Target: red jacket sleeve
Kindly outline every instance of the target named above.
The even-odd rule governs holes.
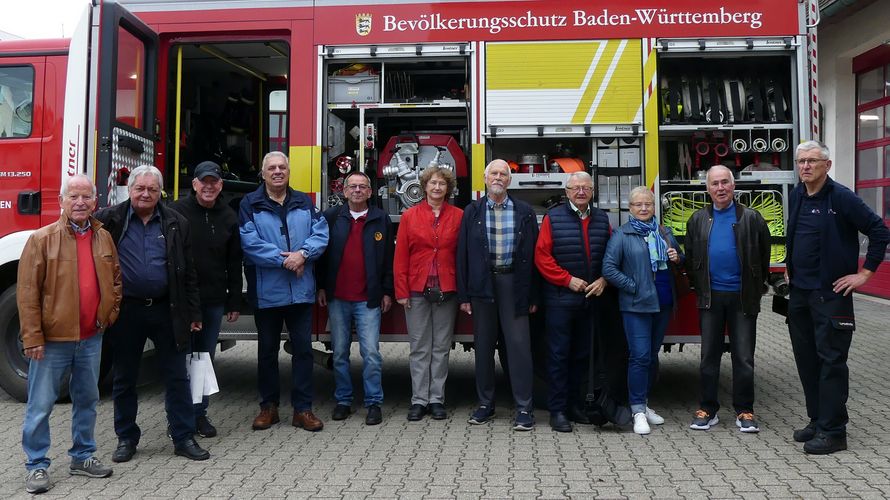
[[[552,234],[549,216],[545,216],[541,225],[535,251],[535,263],[542,277],[549,282],[557,286],[567,287],[572,277],[569,272],[558,265],[552,254]]]

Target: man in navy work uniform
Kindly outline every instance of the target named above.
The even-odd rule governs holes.
[[[186,363],[186,353],[190,346],[191,333],[201,329],[201,313],[197,277],[192,255],[188,221],[183,216],[159,202],[163,183],[160,171],[154,166],[142,165],[132,171],[128,180],[129,200],[97,212],[96,216],[110,233],[117,245],[123,280],[123,297],[119,319],[107,332],[112,344],[114,360],[113,371],[114,426],[119,442],[111,458],[115,462],[127,462],[133,457],[142,434],[136,420],[138,406],[136,386],[145,343],[150,337],[156,349],[160,372],[163,376],[166,388],[165,404],[170,433],[175,445],[175,454],[194,460],[206,460],[210,455],[194,441],[195,421]]]
[[[540,281],[534,262],[534,247],[537,239],[538,229],[535,213],[527,203],[509,197],[506,191],[511,181],[510,168],[506,161],[497,158],[486,166],[484,173],[487,196],[472,203],[465,208],[461,225],[457,256],[457,278],[458,298],[462,312],[472,315],[474,330],[476,384],[479,406],[467,421],[471,424],[484,424],[494,417],[495,374],[494,353],[500,325],[509,366],[508,370],[516,409],[513,430],[528,431],[534,427],[532,396],[533,373],[528,315],[537,311]]]
[[[292,425],[310,431],[321,431],[324,423],[312,412],[313,391],[312,378],[313,362],[311,346],[312,307],[315,301],[315,264],[327,246],[329,234],[327,221],[316,209],[308,196],[289,187],[290,172],[287,156],[276,151],[266,154],[262,163],[262,183],[257,190],[246,195],[240,203],[239,223],[249,297],[255,308],[254,316],[258,337],[258,391],[260,395],[260,411],[252,423],[253,430],[263,430],[280,421],[278,411],[280,396],[278,358],[282,329],[286,324],[292,347],[292,382],[291,401],[294,410]]]
[[[242,286],[241,249],[237,214],[219,198],[223,185],[221,167],[212,161],[205,161],[196,166],[192,183],[194,194],[177,201],[170,206],[188,219],[192,236],[192,247],[199,284],[202,316],[202,330],[194,335],[192,341],[192,352],[208,352],[214,357],[223,317],[229,322],[234,322],[239,318]],[[205,395],[201,402],[194,405],[196,432],[203,437],[216,437],[217,431],[207,416],[209,398]]]
[[[330,242],[318,266],[319,287],[317,300],[320,307],[327,307],[334,358],[333,362],[336,404],[332,416],[333,420],[344,420],[351,412],[353,394],[349,361],[353,322],[363,363],[364,405],[367,409],[366,425],[376,425],[382,422],[381,405],[384,397],[381,380],[382,360],[379,349],[381,316],[391,308],[393,293],[393,272],[394,234],[391,219],[382,209],[367,204],[372,192],[369,176],[355,170],[345,177],[346,204],[329,208],[324,214],[330,230]]]
[[[790,298],[788,310],[789,331],[794,354],[806,401],[807,414],[810,421],[804,428],[796,430],[793,435],[795,441],[804,443],[804,452],[812,454],[830,454],[847,448],[846,431],[848,416],[846,405],[849,391],[849,374],[847,359],[855,324],[851,292],[861,287],[869,280],[883,260],[890,234],[882,219],[852,191],[831,179],[827,174],[832,165],[828,148],[817,141],[806,141],[796,148],[796,161],[801,181],[790,194],[786,268],[790,283]],[[861,269],[859,269],[860,247],[858,232],[868,236],[868,249]]]

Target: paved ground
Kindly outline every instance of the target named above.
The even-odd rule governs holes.
[[[58,405],[52,419],[54,465],[49,469],[55,486],[44,496],[75,498],[390,498],[504,498],[508,497],[579,498],[885,498],[890,496],[890,434],[887,430],[887,408],[890,403],[890,334],[890,309],[887,304],[860,299],[856,303],[859,325],[852,347],[849,451],[822,457],[808,457],[790,437],[793,428],[804,422],[804,406],[783,319],[769,312],[760,315],[757,354],[757,412],[763,429],[760,434],[746,435],[738,432],[728,411],[721,411],[722,422],[709,432],[688,430],[689,419],[697,404],[697,347],[662,355],[662,376],[650,402],[668,421],[644,437],[610,428],[581,427],[571,434],[556,434],[546,424],[546,412],[538,409],[539,427],[531,433],[511,432],[507,392],[501,387],[498,403],[503,410],[492,425],[472,426],[464,423],[475,402],[472,354],[453,350],[447,390],[451,419],[410,423],[405,420],[410,390],[406,345],[386,345],[384,383],[387,398],[382,426],[365,427],[362,411],[343,422],[330,421],[332,376],[322,368],[315,369],[317,412],[325,421],[325,431],[314,434],[289,426],[290,419],[268,431],[252,431],[249,425],[255,413],[255,344],[243,343],[216,358],[222,393],[212,398],[211,413],[221,435],[200,441],[214,454],[208,462],[192,462],[172,455],[172,445],[164,435],[163,392],[157,383],[143,387],[139,422],[145,432],[136,457],[128,464],[116,464],[111,479],[91,479],[67,475],[70,417],[70,406]],[[0,446],[9,451],[0,468],[0,498],[24,497],[20,428],[24,406],[0,394]],[[106,394],[100,403],[97,430],[100,457],[108,463],[116,441],[112,428],[112,403]],[[729,356],[724,356],[721,400],[729,406]],[[282,354],[283,368],[290,359]]]

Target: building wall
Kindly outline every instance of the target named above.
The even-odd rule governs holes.
[[[890,1],[876,1],[855,13],[838,21],[829,18],[817,28],[819,97],[822,104],[824,121],[823,140],[831,150],[834,159],[832,172],[835,179],[852,189],[855,182],[855,133],[857,125],[855,111],[855,80],[852,70],[852,61],[854,57],[872,49],[890,39]]]

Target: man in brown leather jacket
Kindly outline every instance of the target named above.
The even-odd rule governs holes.
[[[34,232],[23,250],[18,271],[17,302],[25,357],[31,358],[28,376],[28,402],[23,426],[22,445],[27,457],[26,491],[38,494],[49,489],[49,415],[58,396],[65,372],[70,370],[70,394],[72,402],[72,439],[70,473],[92,477],[109,477],[113,472],[95,457],[94,428],[99,397],[98,378],[103,332],[118,316],[122,290],[121,275],[117,252],[111,236],[91,214],[96,206],[96,189],[89,177],[77,175],[65,179],[59,198],[62,212],[59,220]]]

